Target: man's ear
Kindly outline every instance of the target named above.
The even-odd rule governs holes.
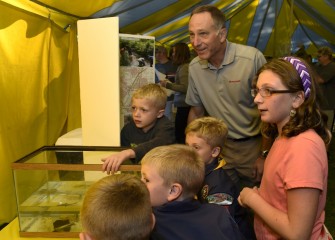
[[[163,117],[165,111],[166,110],[163,109],[159,110],[157,114],[157,118],[159,118]]]
[[[221,151],[221,148],[220,147],[216,147],[212,149],[212,156],[213,158],[217,158],[219,155]]]
[[[224,42],[226,40],[227,36],[227,29],[224,27],[220,29],[219,32],[221,42]]]
[[[80,240],[95,240],[90,236],[89,235],[89,234],[85,232],[81,232],[79,235]]]
[[[183,189],[181,185],[178,183],[174,183],[173,185],[172,183],[172,187],[171,185],[170,191],[168,195],[168,201],[173,201],[179,198],[182,194]]]

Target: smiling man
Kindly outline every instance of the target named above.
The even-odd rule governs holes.
[[[266,61],[262,53],[255,48],[238,44],[232,43],[227,40],[227,30],[225,24],[225,16],[218,8],[209,5],[205,5],[194,9],[191,15],[189,23],[189,31],[191,43],[198,56],[190,63],[189,74],[189,83],[186,100],[189,105],[192,106],[188,117],[188,122],[207,114],[216,118],[223,119],[229,128],[229,132],[226,147],[223,152],[223,156],[227,163],[224,167],[234,182],[240,186],[252,186],[256,185],[262,176],[263,162],[260,156],[263,150],[267,150],[269,146],[265,143],[262,147],[262,138],[260,134],[260,126],[261,122],[257,110],[250,92],[252,85],[252,80],[258,70]]]

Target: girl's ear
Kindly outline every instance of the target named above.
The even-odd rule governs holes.
[[[299,91],[294,97],[292,104],[292,107],[296,109],[297,108],[301,106],[302,103],[303,105],[304,100],[304,96],[305,96],[303,91]]]
[[[221,148],[220,147],[216,147],[212,149],[212,156],[213,158],[217,158],[219,155],[221,151]]]
[[[182,186],[178,183],[174,183],[174,185],[173,183],[170,189],[170,191],[168,195],[168,201],[173,201],[178,199],[182,194],[182,190],[183,190]]]
[[[163,117],[165,110],[163,109],[161,110],[159,110],[157,114],[157,118],[159,118]]]

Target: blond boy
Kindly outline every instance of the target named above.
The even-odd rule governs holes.
[[[149,193],[145,185],[139,178],[128,174],[118,174],[105,177],[92,185],[85,195],[81,211],[81,219],[83,231],[80,235],[80,240],[140,240],[149,239],[149,237],[154,225],[154,219],[151,207]]]
[[[238,225],[240,230],[247,239],[255,239],[255,236],[252,225],[252,221],[246,210],[239,205],[237,199],[239,195],[239,192],[236,186],[222,167],[226,163],[220,157],[228,132],[227,126],[223,120],[212,117],[204,117],[193,120],[185,129],[186,141],[185,139],[186,144],[192,147],[198,153],[205,164],[205,179],[201,190],[198,195],[200,201],[212,203],[226,207]]]
[[[122,163],[123,162],[128,159],[132,159],[137,164],[147,152],[153,148],[159,146],[175,143],[174,125],[168,118],[164,116],[164,112],[167,96],[165,90],[157,84],[149,84],[141,87],[134,92],[132,96],[132,121],[125,125],[121,131],[121,146],[128,147],[130,148],[102,159],[103,163],[102,170],[107,172],[107,174],[113,173],[117,171]]]

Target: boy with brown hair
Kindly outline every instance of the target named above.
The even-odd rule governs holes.
[[[164,115],[164,111],[167,97],[165,90],[157,84],[148,84],[137,89],[132,96],[132,120],[121,129],[121,146],[128,147],[130,148],[102,159],[103,163],[102,167],[103,171],[107,171],[107,174],[116,172],[121,164],[128,159],[133,159],[133,162],[138,163],[147,152],[153,148],[158,146],[171,144],[175,142],[174,124]]]
[[[256,239],[255,236],[252,225],[252,221],[248,214],[246,209],[242,208],[237,201],[239,194],[237,187],[222,167],[226,163],[221,157],[221,153],[225,143],[228,133],[228,128],[223,120],[212,117],[203,117],[194,120],[189,124],[185,130],[186,139],[185,141],[187,145],[195,149],[205,163],[205,178],[201,190],[198,194],[198,197],[201,202],[213,203],[227,208],[239,227],[240,230],[247,239]]]
[[[155,222],[151,207],[149,193],[145,185],[138,177],[128,174],[118,174],[109,176],[103,178],[93,184],[85,194],[81,211],[81,220],[84,232],[80,232],[80,240],[144,240],[149,238]]]
[[[219,239],[244,239],[233,219],[225,208],[212,204],[203,204],[196,200],[196,195],[199,191],[203,183],[205,171],[204,162],[197,153],[190,147],[183,145],[173,144],[175,145],[161,146],[153,149],[145,155],[141,162],[142,166],[141,171],[142,179],[146,184],[150,193],[150,198],[156,220],[155,231],[167,240],[190,239],[210,239],[214,240]]]

